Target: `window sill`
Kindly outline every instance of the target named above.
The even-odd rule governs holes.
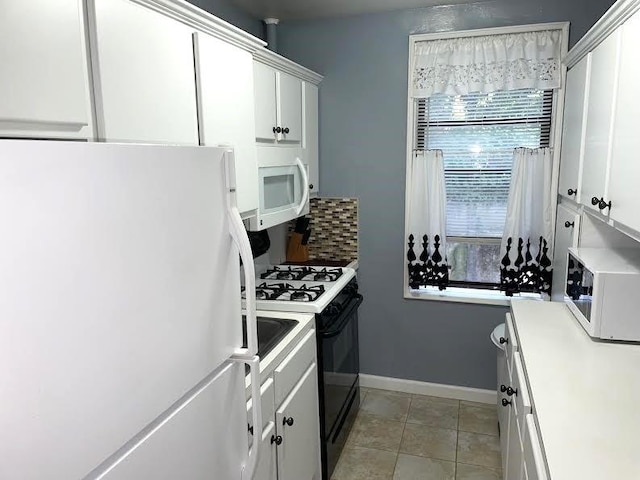
[[[503,292],[464,288],[450,287],[443,291],[440,291],[435,288],[431,289],[423,288],[415,290],[409,289],[405,289],[404,299],[408,299],[465,303],[487,305],[510,306],[513,299],[523,299],[542,300],[539,294],[524,293],[511,297],[506,297]]]

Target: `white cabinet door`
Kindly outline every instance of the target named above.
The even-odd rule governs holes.
[[[253,480],[277,480],[277,443],[280,440],[277,438],[275,425],[273,421],[269,421],[263,432],[262,440],[258,462]]]
[[[580,194],[579,189],[583,155],[584,151],[585,116],[588,98],[588,90],[591,55],[587,55],[567,73],[565,93],[564,114],[559,181],[559,194],[580,202]]]
[[[576,212],[562,205],[558,205],[556,220],[554,252],[553,264],[554,268],[552,286],[552,301],[563,301],[565,288],[567,263],[567,248],[576,246],[579,238],[580,215]]]
[[[198,145],[198,132],[192,34],[192,29],[159,13],[126,0],[95,0],[96,44],[93,54],[94,77],[97,81],[96,96],[99,138],[107,141],[188,144]]]
[[[282,128],[282,132],[279,137],[280,141],[300,143],[302,139],[302,82],[301,80],[283,72],[277,72],[278,125]]]
[[[612,201],[611,218],[640,232],[640,194],[638,190],[638,180],[640,176],[640,163],[638,159],[638,151],[640,147],[640,137],[637,126],[637,117],[640,110],[640,64],[638,60],[638,46],[640,42],[640,13],[636,12],[622,27],[621,57],[615,128],[613,142],[613,147],[609,195]]]
[[[527,480],[547,480],[548,478],[546,471],[546,464],[535,421],[534,416],[530,414],[526,416],[524,425],[523,458]]]
[[[582,184],[580,189],[581,203],[589,208],[600,212],[599,206],[592,206],[592,198],[603,199],[608,202],[607,195],[607,188],[611,147],[615,95],[616,89],[619,58],[620,34],[620,27],[603,41],[591,54],[591,71],[590,75],[588,108],[586,124]],[[608,208],[601,213],[608,214]]]
[[[278,434],[282,436],[283,442],[278,448],[278,480],[312,480],[319,471],[319,421],[318,410],[317,369],[314,362],[307,370],[298,383],[276,412],[276,426]]]
[[[311,195],[319,193],[319,128],[318,87],[308,82],[304,82],[304,111],[303,134],[303,149],[305,162],[309,167],[309,186]]]
[[[277,126],[276,85],[276,70],[259,62],[253,62],[254,74],[254,88],[255,110],[255,130],[256,140],[260,142],[275,142],[277,137],[276,130]]]
[[[198,32],[194,36],[196,55],[196,71],[198,98],[200,144],[209,146],[230,145],[234,148],[238,210],[247,212],[258,208],[258,176],[255,140],[255,128],[253,95],[254,91],[253,78],[253,59],[250,53],[216,38]]]
[[[0,136],[10,136],[87,138],[92,134],[88,131],[90,106],[88,94],[88,81],[84,34],[82,0],[3,0],[0,5]]]
[[[508,407],[510,411],[509,418],[509,429],[507,453],[506,470],[505,480],[521,480],[523,476],[523,448],[520,437],[517,417],[513,405]]]

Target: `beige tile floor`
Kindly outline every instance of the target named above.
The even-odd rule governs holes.
[[[496,406],[441,398],[370,389],[362,389],[361,405],[354,426],[334,472],[331,480],[498,480],[502,478]]]

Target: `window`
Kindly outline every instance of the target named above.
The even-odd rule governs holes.
[[[447,256],[451,266],[450,286],[497,289],[500,281],[499,263],[501,239],[505,222],[513,149],[517,147],[533,148],[550,146],[553,94],[551,90],[522,89],[484,94],[454,95],[437,94],[427,99],[415,100],[415,124],[414,149],[442,149],[444,157],[447,200],[446,212],[447,216],[446,233],[448,241]]]

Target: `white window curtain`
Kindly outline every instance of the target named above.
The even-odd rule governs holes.
[[[552,204],[552,154],[549,148],[530,149],[526,148],[516,148],[514,154],[504,233],[501,244],[501,290],[509,296],[522,291],[550,294],[552,274],[551,251],[553,229],[552,222],[553,209]]]
[[[560,88],[561,82],[561,49],[562,37],[560,29],[531,32],[480,36],[416,42],[413,54],[413,98],[426,98],[439,93],[450,95],[463,95],[475,92],[488,93],[500,90],[510,90],[532,88],[544,90]]]
[[[444,290],[448,284],[449,279],[448,266],[446,256],[446,199],[443,155],[441,150],[414,151],[409,177],[410,181],[408,227],[407,237],[408,243],[407,257],[408,265],[409,288],[415,289],[425,286],[437,286],[440,290]]]

